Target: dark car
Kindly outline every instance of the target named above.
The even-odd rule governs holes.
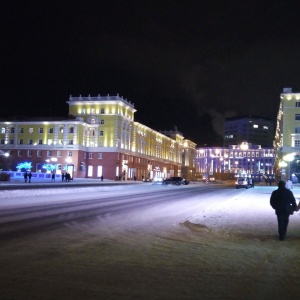
[[[184,179],[181,177],[171,177],[163,180],[163,184],[164,184],[168,185],[166,184],[181,185],[185,185],[189,184],[189,181]]]

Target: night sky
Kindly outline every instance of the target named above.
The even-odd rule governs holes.
[[[292,87],[294,92],[300,92],[300,1],[215,1],[161,0],[57,1],[29,1],[6,1],[1,4],[2,20],[1,65],[1,118],[68,116],[68,96],[108,95],[120,95],[134,103],[137,110],[135,120],[155,130],[171,130],[175,125],[184,137],[197,143],[198,147],[222,145],[223,118],[246,114],[259,115],[275,120],[283,87]]]

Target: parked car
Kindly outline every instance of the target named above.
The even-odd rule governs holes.
[[[236,189],[243,188],[249,189],[247,188],[251,187],[252,187],[252,186],[249,181],[248,178],[244,177],[238,177],[236,181]]]
[[[189,181],[184,179],[181,177],[171,177],[163,180],[163,184],[169,185],[167,184],[180,185],[188,185],[189,183]]]

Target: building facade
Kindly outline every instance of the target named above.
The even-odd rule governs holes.
[[[263,148],[259,145],[254,145],[250,143],[244,142],[239,145],[231,145],[228,147],[211,147],[197,148],[196,161],[196,172],[200,177],[207,174],[212,175],[218,178],[230,178],[230,174],[234,176],[238,174],[264,176],[262,175],[273,176],[274,170],[273,171],[274,160],[274,151],[273,147],[265,147]],[[223,175],[227,173],[227,176]]]
[[[69,114],[68,118],[33,119],[25,121],[8,121],[0,122],[0,149],[8,154],[12,170],[20,163],[29,160],[32,164],[32,172],[45,172],[45,164],[51,164],[55,165],[54,173],[59,174],[69,172],[71,177],[84,178],[99,178],[124,180],[133,179],[139,180],[158,177],[182,176],[182,167],[193,170],[186,175],[194,174],[195,170],[191,162],[195,162],[195,143],[187,140],[177,131],[168,136],[139,123],[134,121],[134,114],[136,110],[133,103],[119,96],[99,96],[93,97],[70,97],[68,102],[69,108]],[[194,156],[187,158],[188,154]]]
[[[280,103],[278,112],[274,144],[275,154],[275,165],[277,178],[284,180],[292,179],[294,182],[298,182],[300,171],[300,93],[293,93],[291,88],[284,88],[283,92],[280,96]]]
[[[224,126],[224,146],[227,147],[231,145],[238,145],[245,141],[252,144],[260,145],[263,147],[273,147],[274,131],[274,123],[269,119],[264,117],[249,115],[245,116],[233,117],[225,119]]]

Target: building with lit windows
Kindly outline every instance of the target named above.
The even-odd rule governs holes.
[[[273,176],[274,155],[274,151],[273,147],[265,147],[263,148],[259,145],[254,145],[250,143],[244,142],[239,145],[231,145],[228,147],[212,147],[196,148],[196,172],[197,176],[202,176],[206,174],[214,175],[216,178],[223,179],[232,178],[238,174],[243,174],[249,176],[253,175],[261,177],[262,175]]]
[[[93,97],[70,97],[68,102],[69,108],[69,114],[68,118],[31,119],[26,121],[10,121],[0,122],[0,149],[9,154],[12,170],[23,161],[30,161],[32,165],[32,172],[40,173],[45,172],[45,164],[51,164],[55,166],[53,173],[60,174],[68,171],[72,177],[81,178],[98,178],[102,176],[106,179],[121,180],[135,179],[139,180],[158,177],[182,176],[182,169],[189,171],[185,173],[186,179],[192,180],[195,172],[195,143],[185,139],[181,133],[176,131],[168,135],[156,131],[144,125],[134,121],[134,114],[136,110],[133,103],[119,96],[99,96]]]
[[[291,88],[284,88],[283,92],[280,96],[280,103],[278,112],[274,145],[275,155],[276,157],[275,162],[276,174],[278,179],[288,180],[289,179],[298,182],[300,171],[300,93],[293,93]]]
[[[252,144],[260,145],[263,147],[273,147],[274,131],[274,123],[270,119],[259,116],[247,115],[236,117],[226,118],[224,124],[224,146],[227,147],[230,145],[238,145],[245,141]]]

